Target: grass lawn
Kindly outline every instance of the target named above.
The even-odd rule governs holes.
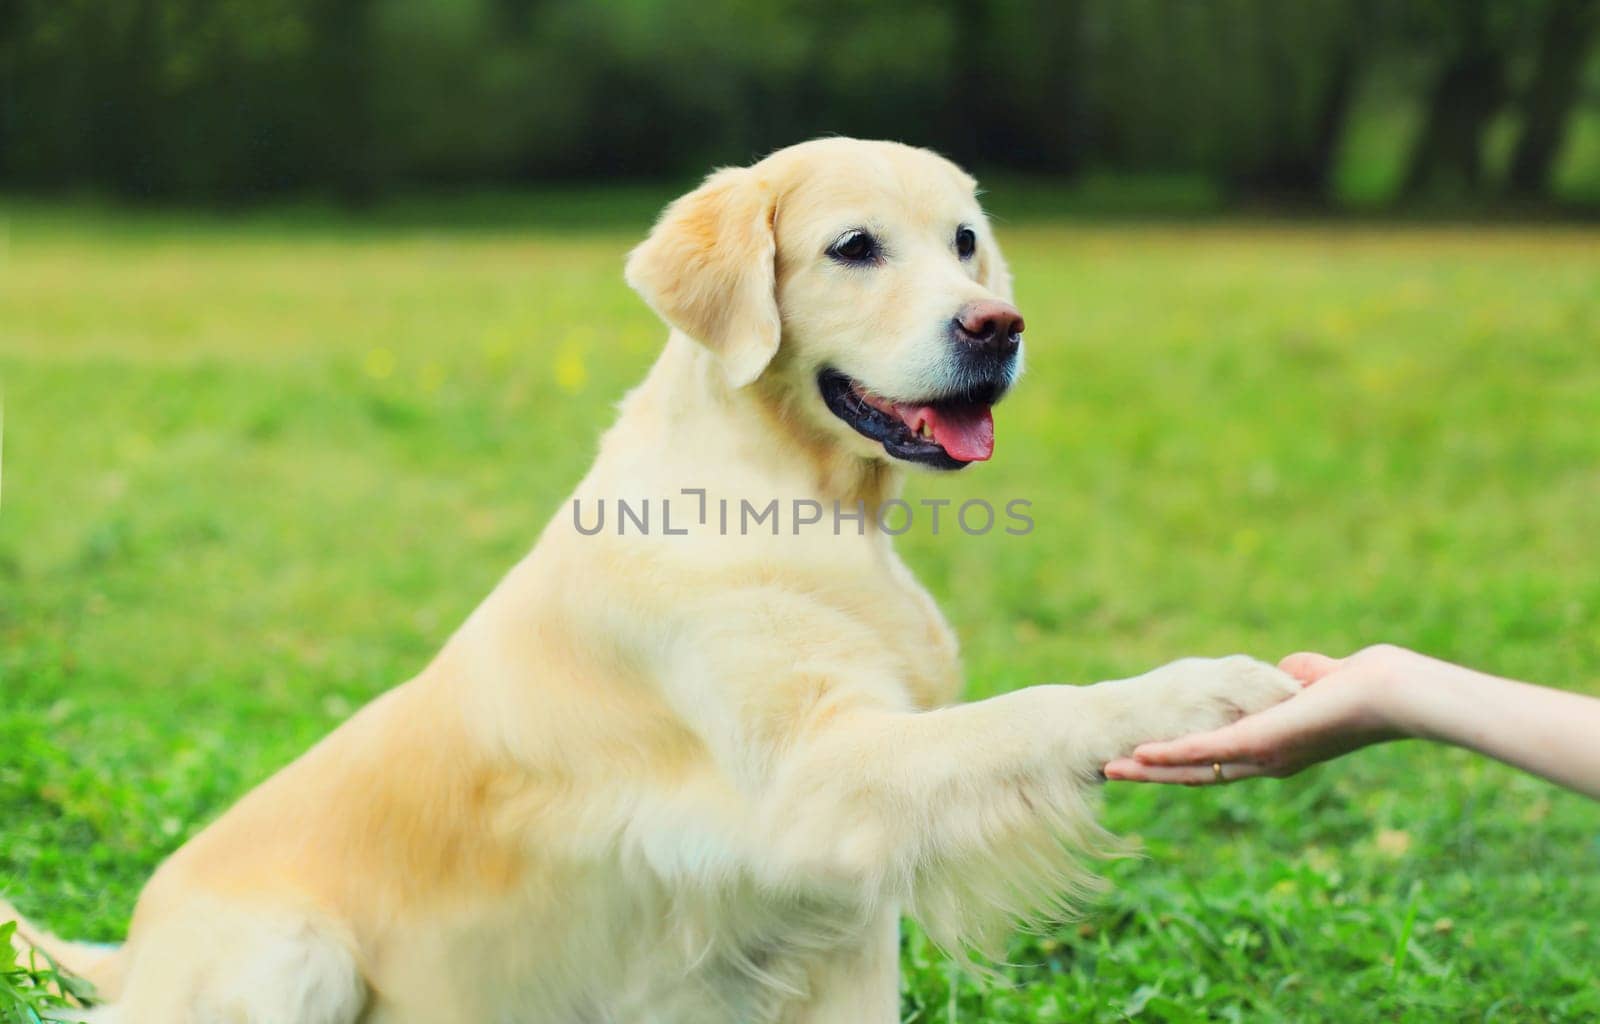
[[[450,217],[255,216],[234,220],[23,206],[0,207],[0,340],[5,454],[0,529],[0,891],[65,935],[114,940],[123,930],[139,885],[163,855],[374,694],[414,673],[529,544],[587,465],[616,398],[645,371],[665,332],[620,280],[621,255],[644,231],[655,196],[590,227],[578,196],[500,216],[478,208]],[[1029,376],[999,412],[997,461],[955,477],[917,477],[912,496],[1029,498],[1038,527],[1028,537],[908,534],[902,548],[962,634],[973,697],[1041,681],[1096,681],[1190,654],[1348,649],[1385,639],[1517,677],[1600,691],[1600,234],[1576,229],[1074,224],[1018,217],[1000,224],[1029,324]],[[1199,791],[1121,786],[1107,791],[1107,820],[1142,839],[1148,856],[1110,865],[1114,890],[1081,921],[1015,944],[1009,989],[963,977],[914,935],[906,940],[907,1021],[1592,1021],[1600,1018],[1600,806],[1457,751],[1407,744],[1368,751],[1294,779]]]

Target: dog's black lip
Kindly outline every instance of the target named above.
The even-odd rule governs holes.
[[[819,389],[830,411],[862,435],[880,443],[888,454],[898,459],[944,470],[959,470],[970,464],[950,456],[937,442],[917,436],[901,421],[884,413],[861,399],[858,392],[858,382],[840,371],[825,367],[818,375]],[[991,380],[976,383],[968,388],[918,401],[926,405],[960,404],[993,406],[1004,394],[1008,387],[1004,381]]]

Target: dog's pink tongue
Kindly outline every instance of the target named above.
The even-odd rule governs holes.
[[[923,407],[919,412],[931,429],[935,441],[952,457],[963,462],[986,461],[992,457],[994,446],[994,426],[990,406],[976,405],[940,408],[932,406]]]

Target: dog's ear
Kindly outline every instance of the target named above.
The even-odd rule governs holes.
[[[778,350],[782,328],[776,298],[774,217],[776,199],[770,187],[750,168],[730,168],[713,173],[699,188],[675,201],[665,211],[647,239],[631,252],[624,271],[627,282],[667,323],[700,342],[719,356],[729,381],[736,388],[757,380]]]

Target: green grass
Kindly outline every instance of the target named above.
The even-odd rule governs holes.
[[[417,670],[534,537],[587,465],[615,398],[644,371],[664,332],[620,281],[620,261],[654,204],[630,199],[639,212],[589,229],[564,200],[506,220],[470,210],[459,229],[436,217],[256,216],[237,220],[11,206],[0,252],[0,339],[5,455],[0,527],[0,891],[65,935],[117,939],[141,882],[166,852],[370,697]],[[957,478],[917,478],[913,494],[1030,498],[1038,528],[1028,537],[908,534],[902,548],[962,633],[974,697],[1040,681],[1085,681],[1134,673],[1181,655],[1401,643],[1500,672],[1593,692],[1600,684],[1600,242],[1593,230],[1082,225],[1016,217],[1001,225],[1031,330],[1029,377],[998,415],[998,460]],[[1012,988],[981,986],[910,937],[906,1018],[917,1021],[1589,1021],[1600,1017],[1600,808],[1459,751],[1402,744],[1365,752],[1293,780],[1202,791],[1113,787],[1105,800],[1111,825],[1142,837],[1148,856],[1111,865],[1114,891],[1082,921],[1015,945]]]
[[[30,948],[25,951],[12,942],[19,923],[13,920],[0,923],[0,1021],[4,1024],[40,1024],[53,1019],[53,1011],[82,1005],[92,999],[93,991],[91,986],[61,969],[42,951]]]

